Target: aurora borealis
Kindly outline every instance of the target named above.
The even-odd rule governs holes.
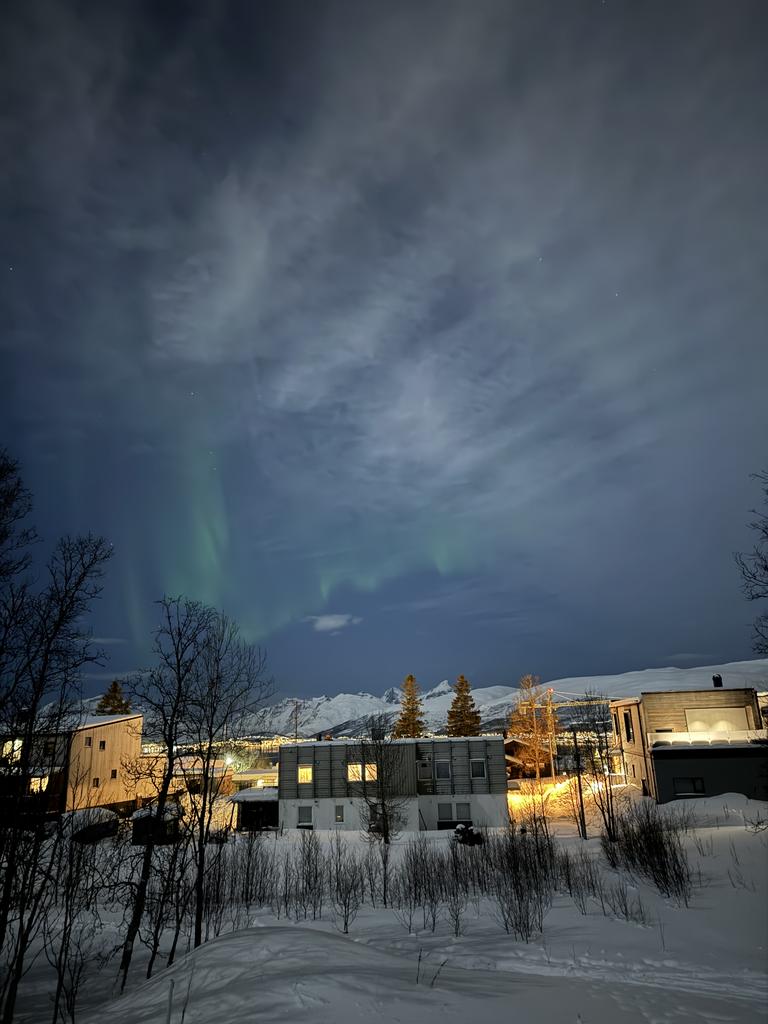
[[[0,438],[22,462],[42,534],[91,529],[108,535],[116,551],[95,623],[112,656],[108,675],[145,664],[156,597],[180,591],[222,607],[266,647],[281,691],[382,690],[412,671],[428,685],[463,672],[478,686],[513,681],[525,670],[552,676],[749,658],[750,618],[730,556],[750,542],[746,522],[758,496],[749,476],[768,462],[765,311],[768,83],[762,3],[496,2],[140,3],[18,2],[5,12],[0,187]]]

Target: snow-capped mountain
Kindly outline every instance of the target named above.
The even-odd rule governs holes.
[[[590,692],[614,698],[636,695],[646,691],[704,689],[711,688],[713,674],[720,673],[725,688],[754,687],[759,690],[768,690],[768,658],[719,665],[680,669],[672,667],[635,671],[616,675],[571,677],[549,681],[544,685],[553,687],[555,701],[566,701]],[[394,721],[399,711],[400,689],[391,687],[381,697],[365,692],[301,699],[285,699],[268,708],[266,729],[271,732],[309,737],[319,734],[344,735],[359,735],[364,731],[367,719],[373,715],[383,715]],[[472,691],[484,728],[502,728],[516,699],[517,688],[508,684],[476,688]],[[437,732],[444,728],[453,693],[452,685],[446,679],[422,694],[424,714],[429,729]]]

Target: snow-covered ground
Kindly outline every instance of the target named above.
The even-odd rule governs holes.
[[[173,981],[171,1024],[246,1024],[306,1019],[337,1024],[367,1020],[421,1024],[425,1021],[457,1022],[478,1019],[606,1024],[621,1022],[765,1022],[768,1003],[768,832],[755,833],[745,828],[745,819],[768,813],[766,804],[755,804],[738,795],[691,802],[697,825],[684,839],[697,879],[689,908],[675,905],[647,884],[630,879],[632,896],[642,899],[648,924],[640,925],[604,915],[596,902],[581,913],[570,896],[559,893],[546,916],[542,933],[526,944],[505,933],[485,898],[468,905],[462,934],[456,938],[445,914],[434,931],[420,930],[410,935],[391,910],[363,905],[347,936],[340,934],[327,907],[319,921],[277,921],[269,909],[253,910],[244,929],[219,936],[142,984],[140,955],[126,995],[108,999],[114,972],[107,968],[83,994],[82,1024],[164,1022]],[[555,823],[556,843],[574,852],[583,845],[567,821]],[[37,996],[23,1020],[42,1021],[41,977],[34,980]],[[601,864],[607,883],[618,876],[606,866],[596,838],[584,845]],[[269,842],[289,850],[299,839],[295,832]],[[430,842],[447,844],[446,833],[431,833]],[[402,855],[407,838],[401,838],[395,855]]]
[[[592,692],[611,698],[631,696],[650,691],[708,689],[712,687],[712,676],[719,672],[726,688],[753,687],[759,690],[768,690],[768,658],[719,665],[687,668],[655,668],[616,675],[573,677],[549,681],[545,684],[555,690],[555,699],[566,700]],[[298,731],[303,737],[333,731],[348,735],[359,734],[368,716],[381,714],[395,716],[399,709],[400,690],[390,689],[380,698],[369,693],[341,694],[304,699],[299,709]],[[517,687],[498,685],[473,689],[473,696],[484,723],[498,723],[506,719],[517,697]],[[422,694],[425,717],[429,728],[436,730],[444,727],[454,691],[447,680]],[[290,735],[295,731],[296,702],[287,698],[269,708],[269,730]]]

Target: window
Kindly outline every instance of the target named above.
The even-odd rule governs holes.
[[[636,778],[636,768],[635,764],[632,764],[631,766],[633,779],[634,778]]]
[[[701,795],[705,793],[704,780],[700,777],[673,777],[673,788],[675,796],[686,796]]]
[[[298,784],[307,784],[312,782],[313,774],[313,769],[311,765],[298,765]]]
[[[615,711],[612,714],[614,734],[618,737],[620,735],[620,731],[618,715]]]
[[[377,765],[374,763],[367,763],[364,765],[360,763],[349,763],[347,766],[347,778],[348,782],[359,782],[363,781],[363,770],[365,781],[376,781],[377,777]]]
[[[374,763],[366,763],[364,767],[365,773],[365,781],[377,781],[377,765]]]
[[[456,818],[459,820],[469,820],[471,816],[469,803],[456,803]]]
[[[98,749],[103,752],[106,748],[106,741],[104,740],[100,740]]]
[[[312,825],[312,806],[298,806],[298,814],[297,821],[298,825]]]
[[[94,777],[92,781],[92,788],[99,788],[100,784],[100,778],[98,777]]]
[[[450,761],[446,760],[435,760],[435,778],[439,780],[446,780],[451,778],[451,774]]]
[[[486,764],[484,759],[470,759],[471,778],[476,779],[486,779]]]
[[[418,779],[421,781],[431,780],[432,776],[432,766],[430,761],[421,761],[418,765]]]
[[[449,803],[438,803],[437,811],[438,811],[438,820],[453,820],[452,809],[452,805]]]
[[[84,746],[87,747],[92,747],[92,737],[88,736],[84,738]]]
[[[117,779],[118,775],[118,773],[117,769],[112,769],[111,772],[111,779]]]
[[[47,760],[54,757],[55,753],[55,741],[51,740],[46,740],[43,745],[43,758]]]
[[[631,710],[625,710],[623,713],[624,727],[625,735],[627,742],[632,742],[634,738],[634,732],[632,722]]]
[[[343,805],[335,805],[335,823],[344,823],[344,809]]]

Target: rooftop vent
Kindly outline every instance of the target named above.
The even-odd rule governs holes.
[[[717,673],[712,676],[712,680],[714,688],[722,688],[723,682],[721,674]]]

